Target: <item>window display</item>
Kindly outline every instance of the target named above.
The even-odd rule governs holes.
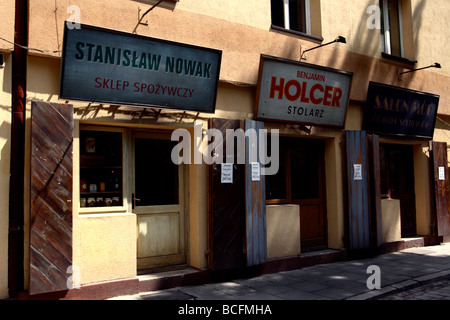
[[[80,130],[80,207],[92,207],[123,206],[123,187],[122,178],[123,174],[122,153],[122,132],[102,131]]]

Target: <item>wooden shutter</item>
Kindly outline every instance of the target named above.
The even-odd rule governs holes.
[[[59,291],[68,289],[67,281],[70,275],[67,270],[72,264],[72,153],[73,131],[73,109],[72,105],[50,103],[33,101],[31,112],[31,190],[30,249],[30,276],[29,293],[34,294]]]
[[[436,214],[438,236],[450,236],[450,210],[449,187],[449,179],[447,153],[447,143],[431,141],[430,144],[430,151],[433,171],[435,208]]]
[[[244,266],[244,240],[243,236],[245,228],[245,166],[242,164],[237,164],[237,154],[235,153],[233,169],[233,183],[221,183],[221,164],[214,164],[210,166],[210,217],[209,221],[210,235],[210,268],[213,270],[223,270],[239,268]],[[223,150],[224,156],[223,160],[225,163],[226,139],[226,130],[230,129],[234,130],[243,129],[243,123],[239,120],[232,120],[215,118],[210,120],[210,128],[218,129],[222,132],[223,140]]]
[[[246,203],[246,244],[247,266],[257,265],[265,262],[267,258],[266,214],[265,195],[265,177],[261,174],[259,181],[252,181],[252,169],[251,162],[252,162],[250,149],[253,147],[256,152],[256,161],[260,163],[259,154],[259,148],[261,144],[259,140],[259,131],[264,129],[264,123],[251,120],[245,120],[245,125],[246,133],[251,129],[255,130],[256,136],[253,142],[257,145],[252,147],[252,142],[249,135],[246,136],[246,171],[245,175],[246,195],[245,199]]]
[[[348,203],[348,244],[350,249],[364,249],[370,247],[370,218],[368,170],[367,151],[366,132],[362,131],[345,131],[346,171],[347,175],[346,179],[347,183]]]

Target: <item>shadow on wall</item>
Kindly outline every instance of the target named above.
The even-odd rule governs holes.
[[[6,119],[7,116],[11,117],[10,106],[0,105],[0,181],[3,183],[0,187],[0,220],[5,223],[2,226],[2,230],[0,233],[5,232],[8,225],[9,205],[10,168],[11,146],[10,140],[11,134],[11,119]],[[0,237],[7,242],[8,236],[8,232],[6,232]],[[0,250],[3,252],[4,245],[2,243],[2,247]],[[1,265],[0,269],[2,269]]]
[[[10,161],[10,151],[11,147],[10,143],[11,131],[11,119],[1,119],[0,128],[0,141],[4,139],[5,143],[0,144],[0,161],[2,165],[0,165],[0,176],[9,177],[10,171],[9,165]],[[9,106],[0,105],[0,109],[2,114],[11,115],[11,107]],[[5,162],[8,164],[6,165],[3,164]]]
[[[356,44],[361,48],[368,48],[370,55],[378,59],[374,59],[365,55],[349,52],[345,55],[344,59],[338,59],[342,56],[338,54],[338,48],[334,46],[327,62],[329,66],[340,69],[349,71],[354,73],[352,91],[352,97],[356,96],[358,100],[364,102],[366,99],[367,89],[370,81],[382,82],[397,86],[408,87],[414,79],[415,74],[411,74],[410,76],[399,81],[398,76],[399,72],[405,71],[407,66],[395,61],[391,61],[387,59],[383,59],[381,53],[376,51],[381,41],[381,30],[377,29],[372,29],[369,34],[372,36],[367,36],[367,32],[355,32],[349,41]],[[422,16],[424,8],[426,4],[426,0],[419,0],[414,8],[413,17],[414,27],[414,31],[415,51],[415,56],[418,56],[418,48],[417,44],[419,40],[420,29],[422,25]],[[360,28],[367,28],[367,21],[370,16],[366,11],[362,11],[360,19],[356,25]]]

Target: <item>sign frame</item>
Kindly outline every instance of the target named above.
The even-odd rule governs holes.
[[[438,112],[440,97],[440,95],[419,91],[407,88],[401,87],[370,81],[369,83],[363,119],[362,130],[375,134],[396,137],[402,137],[422,139],[433,139],[435,128]],[[398,94],[398,99],[402,94],[412,100],[415,97],[425,97],[431,101],[431,98],[435,100],[436,107],[434,112],[431,126],[432,130],[428,135],[419,133],[415,134],[406,132],[407,133],[402,133],[400,129],[396,132],[390,132],[380,127],[376,128],[373,118],[375,112],[373,107],[371,106],[372,100],[376,94],[377,90],[383,90],[383,92],[396,91]],[[394,119],[398,119],[399,122],[403,120],[420,121],[415,119],[401,118],[391,118]],[[389,116],[389,111],[385,111],[385,113],[377,116]],[[394,127],[403,128],[398,125]]]
[[[256,100],[254,111],[255,119],[262,121],[271,121],[281,123],[285,123],[307,125],[340,129],[344,129],[347,115],[348,107],[350,100],[354,72],[352,72],[316,65],[293,60],[261,54],[260,59],[259,71],[257,87]],[[266,117],[261,114],[260,101],[261,103],[262,86],[264,66],[264,61],[269,61],[278,63],[287,64],[299,68],[303,67],[334,74],[349,77],[348,91],[344,106],[345,110],[342,116],[342,120],[340,124],[319,123],[317,122],[292,120],[270,117]]]
[[[221,67],[222,55],[222,51],[220,50],[193,45],[166,40],[114,30],[85,24],[81,24],[79,29],[70,30],[65,22],[64,25],[64,31],[63,48],[60,78],[59,97],[60,100],[69,100],[116,105],[145,108],[148,107],[160,109],[170,109],[197,112],[214,114],[216,106]],[[208,78],[209,84],[211,88],[208,100],[200,108],[196,101],[187,107],[176,104],[167,104],[155,103],[154,100],[147,102],[136,101],[132,99],[121,99],[95,98],[91,96],[75,95],[70,93],[67,88],[68,77],[70,72],[67,70],[69,58],[67,57],[68,35],[69,32],[75,32],[80,29],[86,31],[102,32],[108,35],[128,38],[131,41],[136,41],[137,44],[140,41],[161,46],[178,48],[186,51],[191,50],[197,52],[204,52],[210,56],[217,64],[213,67],[218,69],[211,72],[211,78]],[[153,79],[154,74],[150,71],[148,76],[144,79],[157,82],[159,78]],[[144,55],[145,48],[141,51]],[[175,95],[173,95],[173,101],[175,101]],[[179,91],[177,96],[181,97]],[[173,50],[173,48],[168,49],[168,51]],[[202,92],[201,97],[205,96]],[[176,72],[173,76],[177,76]],[[132,85],[130,82],[130,90]],[[163,65],[163,60],[160,64]],[[162,65],[161,69],[165,68]]]

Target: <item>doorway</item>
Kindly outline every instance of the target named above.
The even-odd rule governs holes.
[[[183,166],[174,164],[171,159],[171,150],[178,143],[170,140],[170,134],[160,133],[134,132],[132,136],[132,184],[132,208],[137,217],[137,263],[138,273],[143,273],[152,269],[186,264],[184,192]]]
[[[387,198],[400,200],[401,222],[401,236],[404,237],[416,236],[416,213],[415,196],[413,147],[409,145],[389,144],[380,144],[380,152],[381,194],[383,198]]]
[[[284,137],[280,139],[280,166],[279,171],[276,175],[270,176],[266,176],[266,194],[267,204],[298,204],[300,207],[300,226],[301,248],[302,252],[321,250],[327,248],[327,234],[326,205],[325,180],[324,155],[325,145],[324,140],[301,139]]]

